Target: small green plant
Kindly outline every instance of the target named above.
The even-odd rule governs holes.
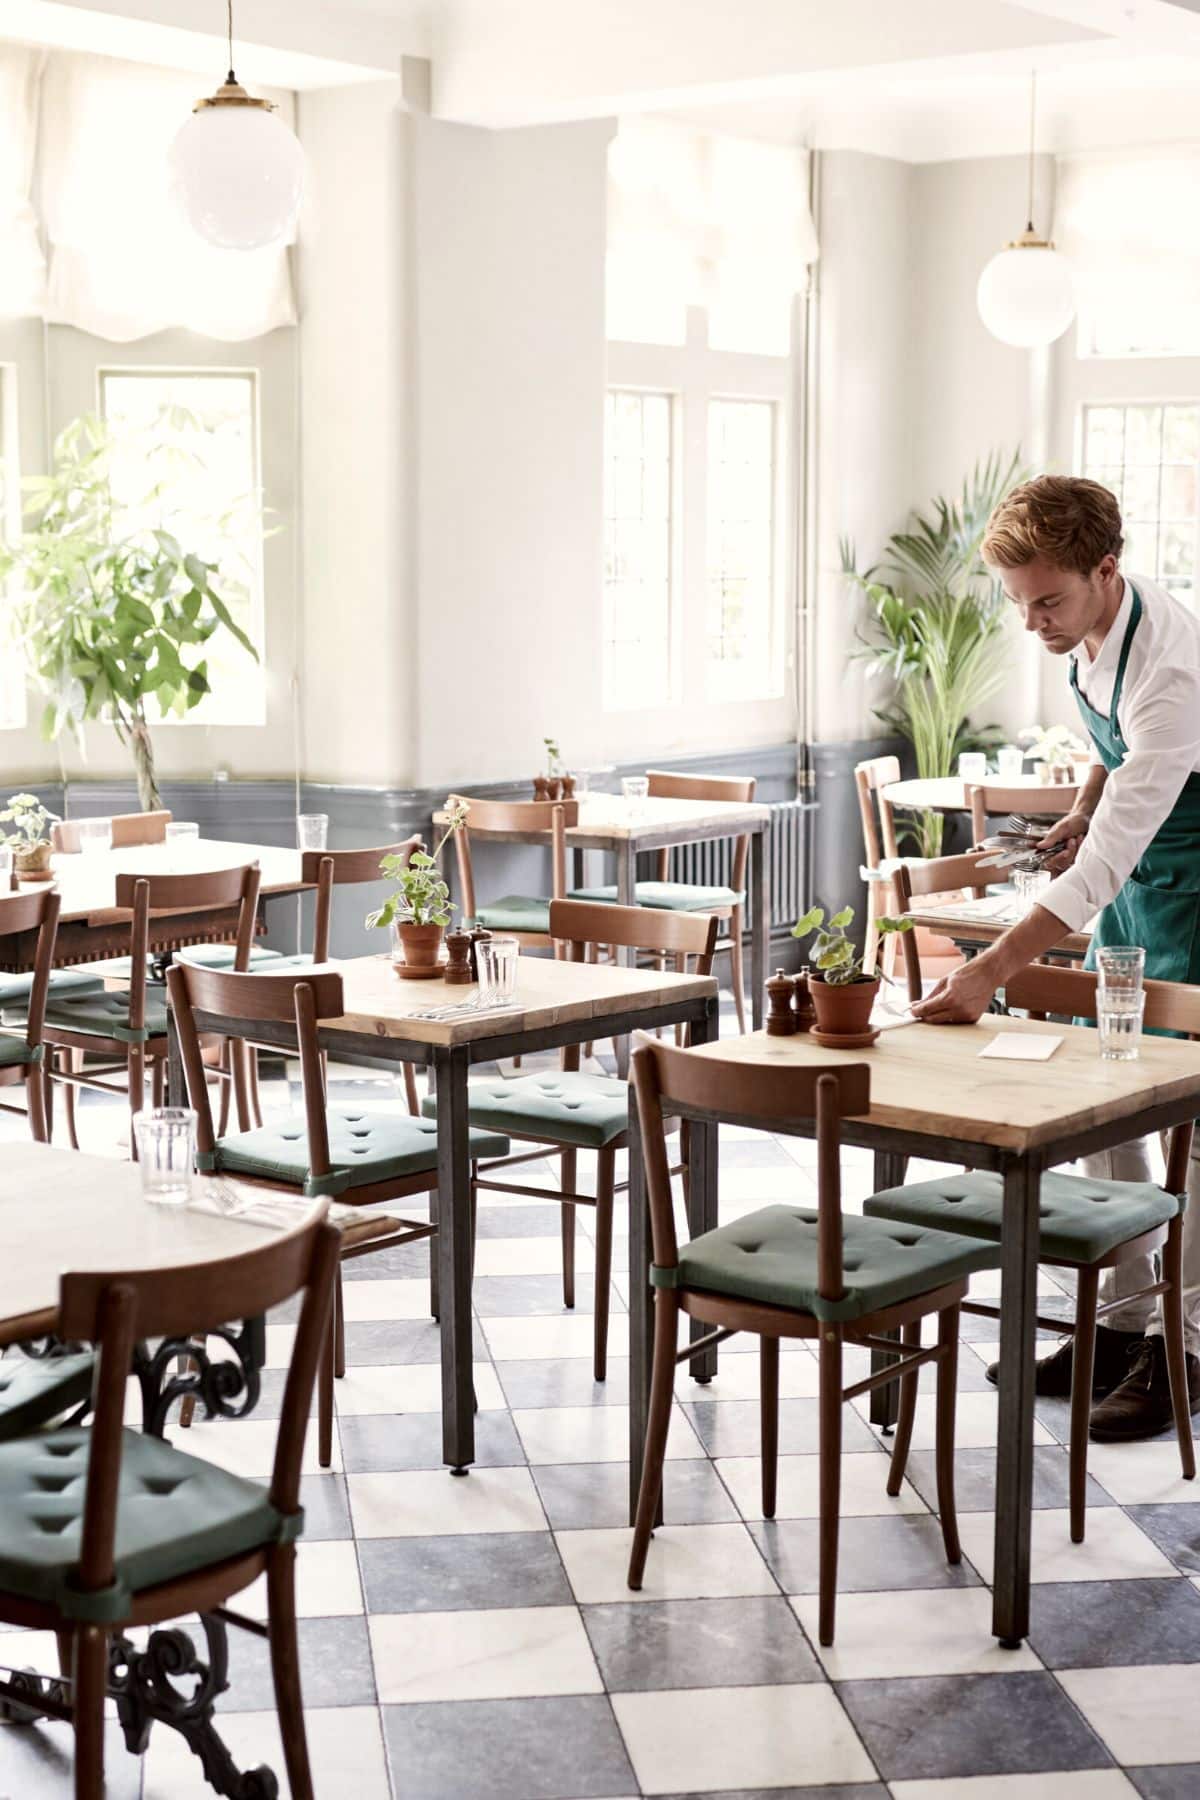
[[[366,916],[365,923],[368,928],[407,924],[447,926],[456,907],[450,902],[448,886],[441,874],[438,860],[447,841],[466,824],[468,807],[460,802],[447,808],[447,829],[432,854],[419,850],[407,858],[393,854],[383,858],[380,865],[381,873],[395,884],[395,891],[388,896],[380,908]]]
[[[863,979],[862,956],[845,932],[854,917],[854,909],[847,905],[826,921],[824,909],[818,906],[811,909],[793,926],[791,936],[798,938],[814,935],[812,954],[814,965],[829,985],[846,985]],[[885,917],[875,922],[879,936],[909,931],[912,927],[912,917],[906,916],[898,918]]]
[[[32,850],[49,843],[49,826],[58,820],[60,816],[49,812],[34,795],[26,793],[11,795],[6,809],[0,812],[0,824],[12,824],[13,830],[0,836],[0,840],[16,849]]]
[[[564,771],[560,748],[557,741],[550,737],[544,737],[543,742],[547,760],[547,774],[552,778],[561,775]]]

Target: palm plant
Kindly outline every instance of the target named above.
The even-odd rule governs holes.
[[[928,778],[953,774],[959,752],[973,743],[995,741],[995,728],[972,726],[972,716],[1001,686],[1005,674],[1004,605],[1000,584],[981,560],[980,547],[989,516],[1000,499],[1022,477],[1019,452],[1006,459],[994,452],[965,478],[958,501],[936,497],[929,512],[914,511],[911,529],[890,536],[880,563],[860,573],[852,544],[842,541],[842,569],[867,597],[872,631],[860,652],[873,674],[892,677],[895,693],[876,715],[913,744],[918,775]],[[942,819],[938,814],[922,814],[914,830],[922,856],[936,856],[941,849]]]

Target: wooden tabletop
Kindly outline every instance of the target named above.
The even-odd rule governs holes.
[[[769,825],[771,808],[760,803],[677,799],[654,796],[637,802],[618,795],[598,793],[579,797],[578,825],[566,828],[566,842],[573,848],[607,848],[626,841],[637,843],[651,838],[655,845],[765,830]],[[549,838],[549,832],[491,831],[480,827],[474,835],[508,842]],[[434,824],[445,824],[447,815],[440,811],[434,815]]]
[[[906,1025],[884,1031],[872,1048],[842,1052],[821,1047],[808,1034],[775,1039],[762,1033],[719,1040],[696,1049],[695,1054],[736,1062],[803,1066],[866,1063],[872,1074],[870,1122],[931,1139],[929,1155],[937,1158],[936,1139],[949,1139],[1020,1151],[1046,1147],[1123,1118],[1133,1119],[1155,1106],[1194,1096],[1200,1113],[1200,1047],[1188,1041],[1143,1036],[1140,1058],[1125,1063],[1100,1059],[1095,1029],[990,1015],[975,1026]],[[993,1037],[1012,1033],[1062,1036],[1064,1041],[1047,1061],[1027,1062],[981,1059],[979,1053]]]
[[[298,1223],[305,1209],[303,1201],[293,1205],[294,1220],[278,1207],[278,1223],[265,1224],[188,1206],[166,1206],[145,1201],[139,1168],[128,1162],[30,1143],[0,1145],[0,1345],[43,1334],[54,1327],[61,1276],[68,1271],[165,1269],[237,1254],[275,1238],[285,1223]],[[226,1179],[205,1178],[197,1193],[214,1205],[263,1207],[262,1192]]]
[[[300,877],[301,859],[298,849],[203,839],[131,847],[107,852],[56,854],[52,860],[54,884],[62,900],[60,924],[81,920],[96,922],[115,912],[115,877],[121,873],[148,874],[208,873],[258,862],[261,872],[260,892],[267,896],[301,891],[305,886]],[[23,884],[21,892],[31,892],[40,884]]]
[[[967,783],[956,776],[908,779],[886,785],[880,791],[882,797],[892,805],[910,809],[947,812],[971,810],[966,791],[968,786],[993,785],[998,787],[1028,790],[1030,798],[1029,811],[1036,813],[1036,797],[1039,793],[1056,791],[1030,774],[1019,777],[1003,779],[998,776],[988,776],[984,782],[974,781]]]
[[[1015,896],[1004,895],[929,907],[913,906],[910,910],[915,925],[947,938],[986,944],[994,942],[1023,916]],[[1051,954],[1083,958],[1089,947],[1092,933],[1090,928],[1082,933],[1070,933],[1054,945]]]

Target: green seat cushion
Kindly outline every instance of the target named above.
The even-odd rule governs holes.
[[[844,1296],[837,1301],[820,1298],[817,1291],[817,1210],[773,1204],[699,1237],[680,1249],[677,1271],[652,1270],[655,1285],[681,1286],[801,1311],[829,1320],[851,1320],[966,1277],[976,1271],[999,1266],[999,1248],[965,1236],[880,1219],[843,1215]]]
[[[50,995],[70,993],[95,993],[103,990],[103,982],[100,976],[81,970],[52,971],[49,984]],[[32,989],[33,978],[31,974],[0,974],[0,1007],[27,1005]]]
[[[306,1127],[302,1115],[285,1117],[252,1131],[228,1135],[217,1141],[210,1166],[225,1173],[248,1175],[297,1185],[308,1195],[336,1194],[349,1188],[431,1172],[437,1164],[437,1123],[406,1114],[350,1108],[328,1110],[331,1172],[323,1177],[310,1177]],[[505,1156],[509,1151],[509,1139],[496,1133],[472,1130],[469,1134],[470,1158]]]
[[[32,1432],[89,1400],[95,1358],[89,1350],[37,1359],[11,1352],[0,1360],[0,1442]]]
[[[1179,1210],[1182,1202],[1153,1184],[1114,1181],[1049,1172],[1041,1177],[1039,1213],[1040,1254],[1044,1260],[1088,1266],[1121,1244],[1171,1220]],[[871,1217],[942,1229],[998,1243],[1002,1234],[1003,1185],[1001,1175],[988,1172],[948,1174],[935,1180],[886,1190],[866,1201],[864,1211]]]
[[[490,930],[549,934],[549,899],[515,895],[505,897],[476,909],[477,922]]]
[[[703,912],[743,904],[745,893],[721,886],[708,887],[669,881],[645,881],[635,884],[636,904],[666,910]],[[568,896],[571,900],[598,903],[616,903],[618,895],[615,885],[571,890]]]
[[[233,970],[236,950],[233,944],[197,944],[182,948],[174,953],[174,960],[217,971]],[[272,966],[283,961],[282,953],[263,946],[253,945],[250,952],[249,968],[252,972],[266,965]]]
[[[0,1035],[0,1066],[12,1066],[40,1060],[39,1054],[31,1051],[24,1037]]]
[[[629,1088],[619,1078],[580,1072],[565,1072],[555,1075],[532,1075],[510,1080],[498,1079],[471,1082],[468,1089],[468,1113],[472,1124],[524,1138],[597,1150],[619,1138],[627,1128]],[[426,1096],[421,1107],[426,1116],[436,1117],[436,1096]]]
[[[0,1443],[0,1589],[56,1606],[69,1617],[102,1621],[126,1617],[134,1593],[298,1534],[303,1517],[285,1518],[271,1506],[265,1486],[179,1451],[161,1440],[129,1431],[123,1432],[115,1547],[115,1583],[100,1593],[79,1592],[76,1582],[90,1441],[87,1428],[67,1428]]]
[[[161,986],[153,985],[145,989],[145,1025],[135,1029],[129,1023],[129,993],[103,991],[93,994],[52,996],[47,1005],[45,1022],[48,1030],[56,1027],[128,1043],[139,1042],[166,1034],[168,1026],[168,1009],[165,991]],[[6,1009],[0,1016],[5,1024],[21,1022]]]

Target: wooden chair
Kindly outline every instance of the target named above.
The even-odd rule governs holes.
[[[867,887],[867,913],[863,971],[869,974],[875,972],[879,943],[876,921],[894,910],[895,900],[894,869],[900,862],[893,807],[881,790],[901,779],[899,759],[893,755],[863,761],[855,766],[854,775],[863,832],[865,862],[859,872]],[[891,975],[894,969],[895,939],[888,938],[884,946],[885,974]]]
[[[49,1142],[46,1073],[44,1062],[44,1025],[60,908],[60,896],[54,891],[44,890],[36,893],[0,896],[0,940],[29,932],[37,932],[34,972],[21,1010],[21,1029],[0,1030],[0,1087],[22,1086],[25,1090],[26,1108],[0,1103],[0,1111],[27,1115],[34,1141]],[[10,1024],[7,1008],[3,1023]]]
[[[468,1086],[468,1116],[472,1124],[540,1148],[479,1165],[476,1188],[558,1201],[561,1207],[564,1306],[575,1304],[575,1226],[577,1206],[595,1206],[596,1225],[593,1369],[595,1381],[606,1379],[614,1195],[628,1186],[615,1180],[616,1152],[627,1147],[628,1086],[617,1077],[579,1072],[580,1045],[561,1050],[561,1074],[551,1081],[541,1074],[512,1079],[476,1080]],[[699,914],[556,900],[550,910],[552,936],[566,947],[569,960],[580,962],[600,931],[615,945],[663,954],[683,973],[691,956],[698,974],[710,973],[717,933],[717,919]],[[558,1193],[485,1178],[496,1170],[544,1159],[548,1146],[561,1156],[561,1181]],[[595,1151],[597,1159],[595,1195],[581,1193],[576,1186],[579,1150]],[[436,1117],[436,1101],[432,1096],[423,1102],[426,1116]]]
[[[546,947],[552,945],[549,923],[550,900],[564,897],[566,886],[565,829],[578,823],[578,801],[499,802],[452,794],[447,797],[446,809],[459,804],[467,809],[467,823],[454,837],[461,898],[461,918],[472,918],[490,930],[515,936],[523,947]],[[480,906],[477,902],[470,838],[473,830],[481,832],[550,832],[552,855],[552,894],[547,897],[509,895]]]
[[[168,972],[168,985],[178,1030],[190,1102],[197,1115],[197,1162],[203,1173],[236,1175],[239,1180],[301,1197],[334,1196],[345,1209],[371,1208],[437,1188],[437,1129],[433,1121],[359,1107],[328,1108],[316,1021],[343,1015],[343,977],[335,971],[285,970],[270,974],[220,973],[176,962]],[[205,1014],[232,1021],[241,1028],[229,1034],[256,1042],[256,1027],[268,1022],[294,1024],[304,1100],[304,1116],[288,1115],[265,1126],[226,1135],[214,1131],[200,1047]],[[359,1218],[339,1212],[341,1260],[434,1236],[436,1223],[378,1214]],[[346,1371],[340,1273],[318,1389],[319,1461],[328,1468],[332,1452],[333,1380]],[[470,1159],[508,1154],[508,1138],[498,1132],[470,1131]],[[438,1316],[437,1265],[431,1257],[431,1311]]]
[[[1073,1543],[1084,1541],[1086,1514],[1087,1452],[1097,1321],[1106,1313],[1147,1295],[1162,1294],[1164,1340],[1183,1477],[1194,1479],[1195,1467],[1185,1356],[1182,1285],[1182,1217],[1193,1128],[1190,1122],[1171,1131],[1165,1187],[1049,1172],[1041,1176],[1039,1263],[1074,1270],[1078,1282],[1074,1322],[1039,1316],[1040,1327],[1074,1337],[1069,1453],[1070,1533]],[[967,1171],[881,1193],[866,1202],[865,1213],[874,1218],[922,1228],[946,1228],[1000,1247],[1004,1183],[997,1173]],[[1006,1004],[1041,1017],[1051,1014],[1096,1019],[1096,977],[1089,972],[1033,964],[1006,985]],[[1146,981],[1145,1026],[1200,1037],[1200,987],[1170,982]],[[1103,1271],[1161,1249],[1161,1281],[1100,1307],[1097,1288]],[[989,1317],[1000,1317],[996,1307],[970,1302],[963,1310]]]
[[[655,1313],[653,1364],[644,1460],[628,1576],[629,1588],[640,1589],[660,1497],[676,1365],[702,1345],[747,1330],[760,1336],[763,1515],[775,1517],[778,1437],[779,1347],[781,1338],[816,1338],[819,1346],[820,1643],[832,1644],[835,1624],[843,1403],[892,1381],[901,1381],[899,1417],[886,1491],[899,1494],[915,1410],[919,1367],[937,1363],[936,1482],[947,1561],[960,1562],[954,1498],[954,1423],[959,1311],[972,1272],[1000,1264],[997,1249],[947,1232],[892,1226],[842,1213],[840,1194],[840,1120],[870,1107],[870,1066],[843,1061],[823,1068],[775,1067],[761,1061],[736,1065],[644,1040],[634,1052],[633,1068],[651,1219]],[[663,1123],[666,1113],[767,1129],[814,1117],[818,1159],[818,1206],[771,1205],[678,1246]],[[895,1341],[879,1334],[900,1328],[904,1335],[904,1355],[886,1369],[843,1388],[843,1343],[896,1351]],[[677,1351],[679,1312],[713,1325],[714,1331]],[[921,1320],[932,1313],[938,1319],[937,1345],[921,1348]]]
[[[0,1482],[5,1522],[0,1618],[13,1627],[57,1633],[61,1671],[72,1683],[69,1698],[39,1696],[35,1710],[70,1722],[74,1731],[75,1800],[99,1800],[104,1790],[105,1703],[110,1681],[109,1653],[130,1631],[198,1612],[211,1618],[221,1637],[229,1622],[261,1635],[262,1625],[226,1608],[227,1601],[265,1573],[267,1589],[267,1636],[290,1791],[295,1800],[313,1800],[300,1681],[294,1578],[297,1540],[302,1530],[301,1467],[314,1378],[325,1338],[339,1241],[321,1203],[297,1210],[295,1228],[260,1247],[192,1267],[63,1275],[58,1326],[62,1337],[98,1345],[93,1425],[52,1430],[0,1444]],[[137,1340],[200,1332],[281,1303],[299,1293],[304,1295],[283,1398],[270,1487],[194,1458],[155,1437],[122,1429],[130,1359]],[[28,1708],[31,1694],[19,1675],[0,1682],[0,1701]],[[144,1710],[133,1697],[132,1724],[155,1715],[153,1695]],[[198,1720],[193,1725],[199,1749],[206,1729]]]
[[[716,953],[728,950],[735,1007],[740,1033],[746,1030],[743,955],[746,880],[750,843],[749,834],[735,838],[730,884],[726,886],[704,886],[670,880],[672,851],[669,847],[658,850],[656,879],[635,884],[636,905],[642,907],[707,914],[729,924],[729,932],[717,940]],[[756,779],[691,775],[659,770],[647,770],[649,797],[752,804],[756,790]],[[616,885],[571,890],[569,898],[585,902],[617,903]]]
[[[172,813],[168,810],[151,811],[109,816],[108,821],[112,829],[112,848],[119,849],[161,843],[165,841],[166,825],[172,822]],[[66,819],[53,824],[51,834],[52,847],[56,852],[74,854],[81,852],[79,824],[92,821],[90,816],[85,822],[78,819]]]
[[[988,877],[996,871],[979,867],[983,853],[971,853],[899,864],[894,875],[894,904],[898,917],[912,912],[912,900],[926,896],[958,893],[975,898],[984,898],[988,890]],[[923,993],[923,977],[919,949],[914,930],[900,934],[909,1001],[919,1000]]]
[[[972,842],[979,846],[988,834],[988,818],[1003,820],[1011,813],[1041,816],[1063,817],[1074,809],[1079,790],[1077,785],[1059,785],[1008,787],[999,784],[986,783],[966,788],[972,819]]]

